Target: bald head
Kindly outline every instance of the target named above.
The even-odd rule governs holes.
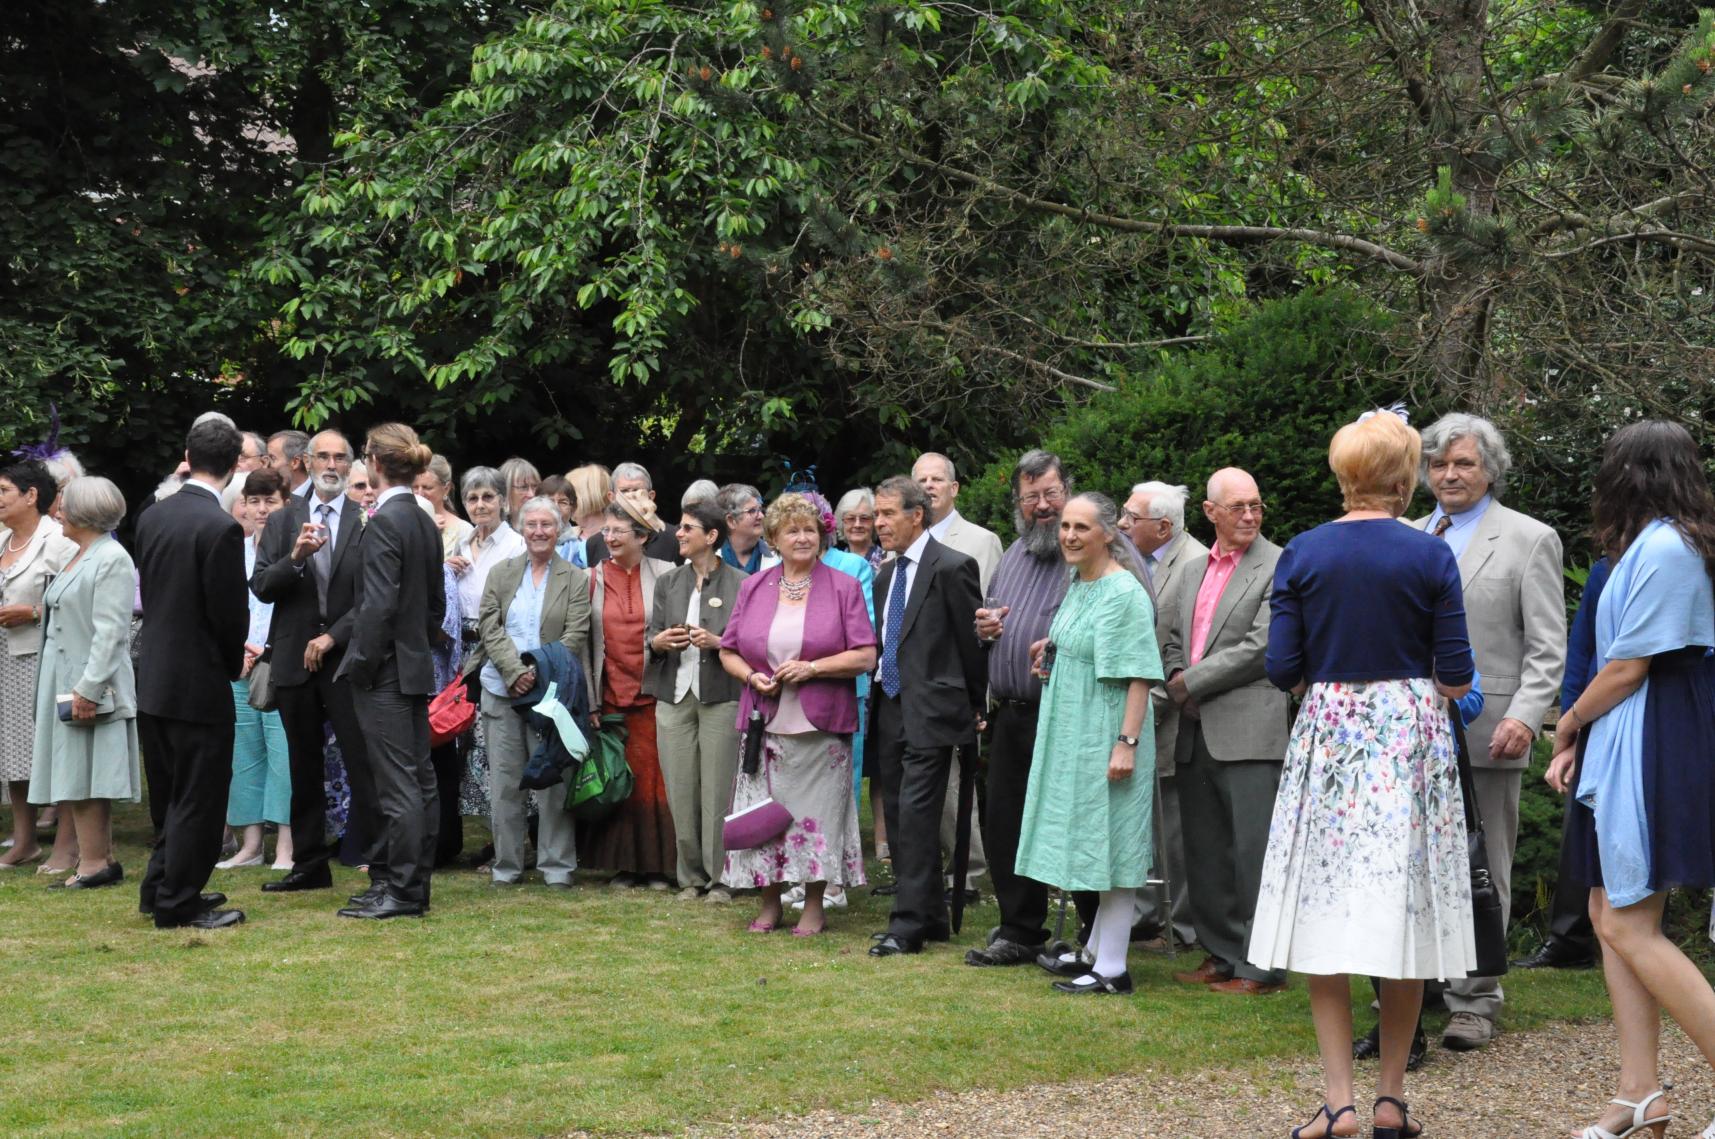
[[[919,456],[912,468],[912,480],[922,487],[929,499],[929,507],[926,525],[937,524],[952,512],[959,489],[952,461],[945,455],[934,452],[927,452]]]
[[[1259,537],[1262,518],[1262,502],[1259,489],[1251,475],[1241,469],[1228,467],[1217,471],[1209,479],[1204,511],[1216,531],[1217,545],[1222,552],[1245,551]]]

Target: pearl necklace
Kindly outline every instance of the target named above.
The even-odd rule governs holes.
[[[779,584],[780,592],[789,600],[795,602],[802,601],[806,597],[812,581],[812,575],[808,575],[795,581],[782,577]]]

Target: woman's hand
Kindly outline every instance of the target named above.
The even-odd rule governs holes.
[[[1572,710],[1568,709],[1560,715],[1555,726],[1552,752],[1556,754],[1575,747],[1577,735],[1581,725]]]
[[[1556,751],[1545,773],[1545,781],[1551,789],[1563,794],[1570,792],[1569,783],[1575,763],[1576,755],[1575,748],[1570,747]]]
[[[689,628],[688,633],[690,644],[702,651],[711,651],[719,648],[721,641],[721,636],[706,629],[698,626]]]
[[[35,618],[31,606],[19,604],[0,607],[0,627],[9,628],[32,623]]]
[[[1045,647],[1049,642],[1049,638],[1042,638],[1032,643],[1029,648],[1028,655],[1032,673],[1040,678],[1042,674],[1042,663]]]
[[[470,569],[471,563],[469,559],[461,555],[455,555],[446,559],[445,564],[453,569],[455,576],[461,577]]]
[[[1108,771],[1109,782],[1116,782],[1130,778],[1135,770],[1135,747],[1116,740],[1111,750]]]
[[[758,670],[751,673],[748,678],[747,682],[751,688],[759,694],[765,696],[775,696],[780,689],[779,681]]]
[[[240,679],[248,678],[264,650],[262,646],[246,643],[243,650],[243,660]]]
[[[522,696],[526,694],[535,686],[537,675],[535,668],[528,669],[515,680],[510,687],[510,691],[513,696]]]
[[[72,706],[72,716],[74,720],[87,721],[95,719],[97,712],[97,704],[87,699],[80,694],[73,693]]]
[[[774,678],[776,682],[798,685],[817,677],[810,663],[795,658],[784,662],[774,669]]]
[[[664,629],[650,642],[657,653],[682,652],[693,643],[693,639],[685,626],[675,625]]]

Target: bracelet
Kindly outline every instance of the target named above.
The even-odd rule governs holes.
[[[745,686],[749,687],[754,677],[757,673],[757,670],[751,668],[744,681]]]
[[[1571,718],[1575,729],[1583,726],[1587,726],[1588,722],[1581,715],[1577,713],[1575,706],[1567,709],[1565,715]]]
[[[819,676],[819,671],[816,662],[812,661],[809,664],[810,673],[813,678]]]

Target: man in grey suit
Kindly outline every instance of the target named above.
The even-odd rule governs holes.
[[[995,533],[963,518],[954,506],[960,489],[953,463],[945,454],[927,452],[920,455],[913,465],[911,477],[924,491],[928,499],[927,532],[938,542],[973,559],[977,563],[980,589],[985,597],[1003,555],[1003,545]],[[959,772],[955,757],[940,826],[940,842],[950,864],[955,835]],[[974,900],[977,893],[976,882],[988,868],[978,820],[973,817],[968,870],[965,886],[968,898]],[[947,879],[949,890],[952,885],[950,875]]]
[[[1175,757],[1192,913],[1197,933],[1208,955],[1195,971],[1176,974],[1176,979],[1227,993],[1261,996],[1284,988],[1285,974],[1257,969],[1245,959],[1278,782],[1289,733],[1289,697],[1267,681],[1264,669],[1274,571],[1281,549],[1260,535],[1263,505],[1255,480],[1243,470],[1225,468],[1210,477],[1204,511],[1216,531],[1216,543],[1206,558],[1185,563],[1173,598],[1162,601],[1175,614],[1162,646],[1168,693],[1181,712]]]
[[[1207,564],[1208,548],[1185,531],[1184,518],[1189,488],[1153,480],[1135,485],[1121,512],[1120,525],[1140,553],[1140,562],[1152,584],[1155,607],[1155,633],[1158,645],[1165,643],[1176,615],[1169,601],[1192,568],[1199,571]],[[1175,935],[1184,945],[1196,942],[1187,882],[1178,783],[1174,777],[1180,709],[1160,685],[1151,692],[1163,824],[1156,836],[1156,865],[1164,867],[1171,890],[1171,918]],[[1158,912],[1154,893],[1142,891],[1139,925],[1165,930],[1168,918]]]
[[[1485,827],[1490,867],[1505,912],[1509,911],[1512,862],[1517,838],[1521,776],[1530,761],[1531,745],[1559,691],[1565,664],[1566,629],[1561,541],[1551,528],[1498,502],[1511,461],[1502,436],[1489,420],[1457,412],[1441,418],[1422,433],[1425,481],[1438,504],[1433,512],[1412,524],[1447,540],[1458,561],[1473,652],[1485,697],[1484,713],[1467,729],[1475,788]],[[1496,978],[1470,978],[1449,983],[1444,997],[1452,1016],[1443,1036],[1443,1046],[1460,1051],[1484,1047],[1492,1040],[1504,996]]]

